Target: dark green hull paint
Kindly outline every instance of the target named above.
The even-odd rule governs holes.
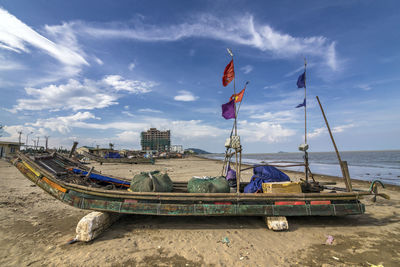
[[[70,189],[64,193],[52,187],[26,168],[20,163],[15,164],[23,175],[43,189],[47,193],[65,203],[77,208],[91,210],[130,214],[155,215],[194,216],[337,216],[363,214],[365,211],[365,206],[357,200],[341,201],[337,201],[337,203],[328,205],[274,205],[271,203],[259,204],[261,203],[241,203],[240,201],[234,202],[230,205],[223,204],[203,203],[200,200],[195,203],[185,203],[177,201],[158,201],[155,203],[152,201],[118,198],[96,196],[91,194],[78,192]]]
[[[359,202],[339,204],[321,205],[276,205],[266,204],[262,205],[252,204],[242,204],[238,203],[229,205],[207,204],[182,204],[160,203],[128,203],[120,201],[110,201],[90,199],[74,197],[69,199],[66,194],[64,201],[73,206],[78,208],[85,209],[130,214],[154,215],[185,216],[337,216],[361,214],[365,212],[365,205]]]

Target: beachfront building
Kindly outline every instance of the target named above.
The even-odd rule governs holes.
[[[22,145],[24,145],[17,142],[0,141],[0,158],[10,158],[16,155],[16,151],[17,153],[20,149],[21,144]]]
[[[173,152],[179,153],[183,154],[184,152],[183,146],[181,145],[172,145],[170,151]]]
[[[86,146],[83,146],[76,149],[76,151],[77,153],[82,155],[83,154],[85,153],[83,152],[90,153],[92,152],[90,151],[94,149],[94,148]]]
[[[160,131],[155,128],[151,128],[147,131],[141,133],[141,142],[142,150],[147,151],[162,151],[160,152],[170,151],[170,130],[162,131]]]

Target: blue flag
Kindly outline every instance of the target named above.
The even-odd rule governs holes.
[[[299,76],[297,82],[297,87],[300,88],[305,88],[305,77],[306,79],[305,75],[305,72]]]
[[[306,100],[305,97],[303,103],[300,104],[295,107],[298,108],[304,106],[305,108],[306,104]]]

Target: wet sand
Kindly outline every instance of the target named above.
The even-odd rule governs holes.
[[[132,215],[123,217],[96,240],[86,243],[67,244],[75,235],[75,228],[78,221],[91,211],[81,210],[68,206],[53,198],[24,177],[16,168],[0,159],[0,266],[198,266],[370,266],[370,264],[382,264],[386,266],[400,266],[400,192],[398,187],[392,186],[380,191],[391,195],[391,201],[379,198],[375,204],[368,197],[363,200],[367,212],[363,215],[340,217],[288,217],[290,231],[282,232],[269,231],[260,217],[165,217]],[[190,179],[192,176],[217,175],[221,172],[221,162],[198,158],[158,160],[155,165],[99,164],[93,163],[96,169],[106,173],[129,178],[141,171],[159,170],[168,172],[173,180],[182,181]],[[337,181],[339,186],[344,186],[340,178],[315,176],[318,181]],[[368,183],[354,180],[353,187],[367,189]],[[333,245],[324,245],[328,235],[334,236]],[[302,174],[287,172],[294,180],[298,180]],[[245,181],[251,178],[251,170],[242,173]],[[229,245],[221,242],[224,237],[229,238]]]

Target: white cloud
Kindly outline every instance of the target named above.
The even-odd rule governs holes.
[[[152,109],[148,108],[144,108],[146,109],[139,109],[138,111],[143,113],[147,112],[152,113],[163,113],[159,110]]]
[[[169,125],[173,134],[180,140],[192,140],[198,138],[204,138],[221,136],[227,133],[227,130],[226,130],[213,126],[204,123],[200,120],[190,120],[188,121],[172,121]]]
[[[134,63],[130,63],[128,67],[129,70],[131,71],[135,68],[136,64]]]
[[[182,101],[186,102],[193,101],[197,100],[199,97],[194,95],[190,92],[185,90],[178,91],[179,94],[174,97],[174,100],[178,101]]]
[[[73,111],[84,110],[101,109],[113,105],[118,104],[117,100],[122,96],[116,93],[122,91],[139,94],[150,92],[150,88],[154,86],[155,82],[145,82],[133,80],[128,80],[118,75],[109,75],[98,81],[86,79],[82,82],[72,79],[65,84],[57,85],[52,84],[42,88],[35,88],[29,87],[25,88],[26,93],[32,98],[26,99],[17,99],[18,104],[8,111],[15,112],[22,110],[43,110],[47,109],[54,110],[75,110]]]
[[[358,85],[357,87],[362,89],[366,91],[372,90],[372,89],[371,85],[367,84],[360,84],[362,85]]]
[[[71,78],[66,84],[58,85],[50,85],[39,89],[33,88],[25,88],[26,94],[33,98],[27,99],[17,99],[18,104],[13,107],[12,112],[15,112],[21,110],[38,110],[49,109],[53,110],[62,109],[71,109],[75,111],[83,109],[91,110],[97,108],[103,108],[117,103],[118,96],[115,94],[107,92],[98,88],[96,83],[90,80],[86,80],[82,83]]]
[[[130,143],[137,142],[140,138],[140,133],[136,131],[124,131],[122,132],[117,134],[117,139],[119,142],[123,142]]]
[[[19,131],[22,131],[21,139],[21,143],[26,143],[26,137],[28,134],[32,136],[31,132],[35,132],[35,128],[29,126],[17,125],[12,125],[10,126],[6,125],[2,125],[4,126],[3,128],[4,132],[1,137],[1,140],[4,141],[14,142],[18,142],[19,136]]]
[[[31,51],[25,46],[28,44],[44,51],[51,56],[66,65],[71,66],[76,66],[89,65],[85,58],[74,49],[68,46],[73,43],[72,30],[69,35],[68,32],[63,32],[64,40],[70,41],[66,44],[56,43],[39,34],[33,29],[5,10],[0,7],[0,40],[1,48],[19,53],[23,52],[28,53]]]
[[[322,128],[317,128],[315,129],[311,132],[307,133],[307,137],[310,139],[320,136],[323,134],[327,133],[327,131],[325,127],[320,127]]]
[[[253,69],[253,66],[249,65],[246,65],[240,69],[246,74],[250,73]]]
[[[0,55],[0,69],[1,71],[16,70],[20,70],[25,69],[25,66],[21,65],[20,63],[8,60],[7,58],[2,55]]]
[[[292,110],[288,110],[284,111],[281,111],[273,113],[274,112],[266,112],[262,114],[260,114],[250,115],[250,118],[259,119],[265,120],[273,122],[297,122],[298,113],[296,111]]]
[[[147,93],[151,91],[150,88],[151,88],[157,85],[157,83],[150,81],[145,82],[133,80],[127,80],[122,77],[119,75],[107,75],[103,80],[105,83],[111,86],[117,91],[127,91],[131,93],[139,94],[143,93]]]
[[[20,70],[25,69],[25,66],[22,65],[18,63],[9,61],[4,61],[0,59],[0,69],[1,71],[16,70]]]
[[[326,127],[320,127],[322,128],[317,128],[312,131],[312,132],[307,134],[308,138],[312,139],[328,133]],[[353,124],[346,124],[348,125],[343,125],[337,126],[332,128],[332,133],[340,133],[345,131],[346,129],[355,127],[357,125]]]
[[[56,118],[43,119],[39,119],[34,123],[29,123],[27,124],[36,127],[41,127],[46,128],[52,131],[57,131],[63,134],[65,134],[71,131],[71,127],[73,127],[77,125],[79,125],[75,123],[91,119],[100,119],[95,117],[92,113],[88,112],[78,112],[78,113],[68,116],[60,116]]]
[[[256,142],[277,143],[286,140],[287,138],[296,134],[296,131],[286,128],[279,124],[265,121],[261,122],[249,122],[245,120],[243,121],[239,121],[239,128],[238,130],[245,141],[251,143]]]
[[[137,21],[134,27],[119,24],[117,28],[108,26],[104,27],[94,26],[81,23],[76,29],[78,32],[99,38],[124,38],[150,42],[163,41],[176,41],[187,38],[209,38],[251,47],[270,53],[275,57],[284,58],[297,57],[305,55],[318,57],[322,59],[325,64],[335,71],[337,68],[337,60],[336,56],[335,43],[322,36],[302,37],[295,37],[288,34],[279,32],[267,24],[258,24],[252,15],[247,14],[233,21],[220,18],[210,15],[203,15],[195,17],[190,21],[179,24],[160,27],[153,25],[147,25]]]
[[[206,107],[197,108],[193,109],[193,112],[207,114],[221,114],[221,107],[219,104],[218,106]]]
[[[122,114],[124,114],[130,117],[135,117],[135,115],[128,111],[122,111]]]
[[[299,75],[303,73],[304,69],[304,66],[300,66],[302,67],[299,67],[296,69],[284,75],[284,77],[290,77],[296,74],[300,74]],[[311,66],[310,62],[309,64],[308,62],[308,68],[312,67]]]
[[[334,127],[332,130],[333,133],[338,133],[342,132],[346,129],[355,127],[355,124],[349,124],[345,125],[342,125]]]
[[[94,59],[97,64],[99,65],[103,65],[104,63],[102,60],[96,57]]]

